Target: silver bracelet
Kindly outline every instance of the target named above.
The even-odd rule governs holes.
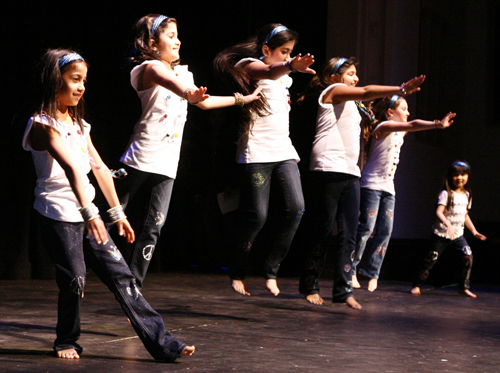
[[[108,210],[107,211],[108,214],[110,219],[113,224],[119,221],[127,218],[127,217],[124,212],[123,206],[122,205],[118,205],[118,206],[111,208]]]
[[[85,222],[88,222],[97,218],[100,216],[98,208],[92,203],[91,202],[88,206],[80,208],[79,210]]]

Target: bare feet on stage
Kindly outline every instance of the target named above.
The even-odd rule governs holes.
[[[195,351],[195,346],[186,346],[183,350],[180,355],[181,357],[184,356],[192,356]]]
[[[310,294],[306,296],[306,300],[310,303],[316,305],[322,305],[325,303],[323,298],[318,294]]]
[[[420,287],[413,287],[411,290],[411,294],[417,296],[421,295],[421,292]]]
[[[246,296],[250,296],[251,295],[247,290],[244,282],[245,281],[232,279],[231,285],[232,285],[233,290],[241,294]]]
[[[472,298],[477,298],[477,295],[476,295],[469,290],[467,289],[463,289],[465,290],[459,290],[458,293],[464,295],[465,295]]]
[[[378,281],[377,279],[370,279],[368,283],[368,291],[372,292],[376,290],[377,289]]]
[[[361,286],[357,279],[357,277],[358,276],[354,275],[352,277],[352,284],[353,288],[361,288]]]
[[[63,350],[57,351],[57,357],[65,359],[79,359],[80,357],[76,350],[74,349],[67,349]]]
[[[354,309],[362,309],[362,307],[355,299],[355,298],[351,296],[352,297],[348,297],[345,302],[348,306]]]
[[[269,292],[275,296],[277,296],[280,292],[280,291],[277,285],[277,280],[275,279],[267,279],[266,282],[266,287]]]

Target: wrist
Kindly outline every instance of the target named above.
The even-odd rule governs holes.
[[[235,101],[235,105],[242,107],[245,105],[244,98],[244,97],[241,93],[237,92],[234,93]]]
[[[292,65],[292,64],[295,59],[295,57],[293,58],[291,58],[284,62],[283,61],[283,66],[289,69],[291,73],[292,72],[298,72],[298,70],[294,69]]]
[[[435,128],[441,129],[444,128],[444,125],[442,121],[438,120],[434,120],[434,124]]]
[[[189,101],[189,94],[191,94],[193,90],[193,88],[188,88],[183,92],[183,96],[189,104],[194,105],[200,104],[198,103],[200,102],[193,102],[193,103]]]
[[[403,96],[407,95],[408,93],[404,86],[405,83],[404,83],[399,87],[400,93],[400,95]]]
[[[99,217],[100,217],[98,208],[92,203],[90,203],[90,204],[86,206],[79,209],[79,211],[81,214],[83,219],[86,223]]]
[[[123,206],[122,205],[118,205],[118,206],[111,208],[108,210],[107,211],[108,214],[110,219],[113,224],[119,221],[127,218],[124,212]]]

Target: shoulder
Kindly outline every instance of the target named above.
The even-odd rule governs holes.
[[[330,85],[324,89],[320,95],[320,102],[330,103],[331,105],[332,101],[332,98],[334,94],[336,89],[339,87],[348,87],[343,83],[336,83]]]
[[[438,196],[438,204],[441,205],[447,205],[448,196],[448,192],[445,190],[441,190]]]

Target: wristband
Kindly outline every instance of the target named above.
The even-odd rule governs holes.
[[[242,94],[238,92],[236,92],[234,93],[235,101],[235,105],[242,107],[245,105],[244,99]]]
[[[91,202],[88,206],[80,208],[79,210],[85,222],[89,222],[99,217],[99,211],[97,207],[92,203]]]
[[[107,211],[108,214],[110,219],[113,224],[119,221],[127,218],[127,217],[124,212],[123,207],[122,205],[118,205],[118,206],[111,208],[108,210]]]

